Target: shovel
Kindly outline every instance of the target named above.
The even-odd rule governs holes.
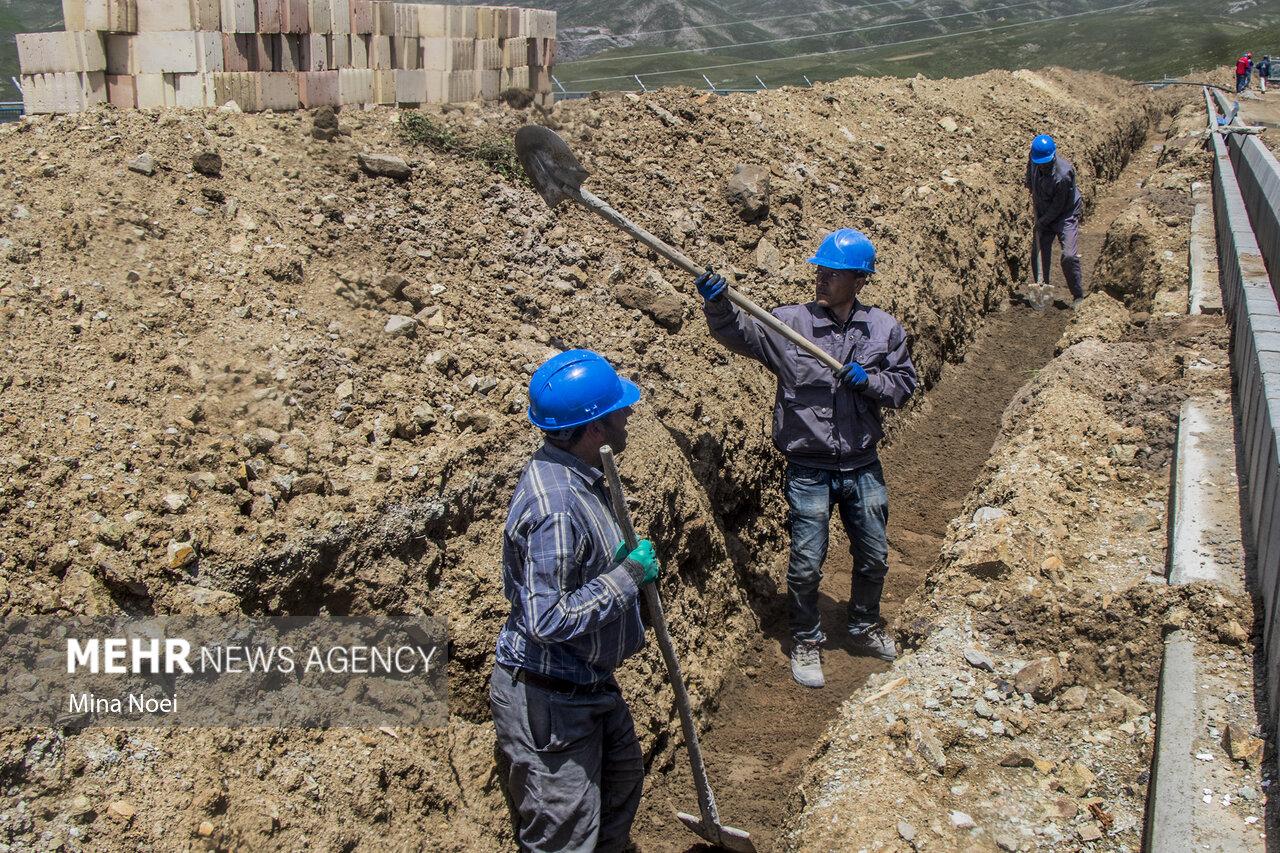
[[[1033,226],[1031,258],[1032,283],[1028,288],[1028,300],[1034,310],[1041,311],[1047,307],[1048,295],[1048,273],[1047,262],[1042,258],[1040,234],[1038,225]]]
[[[735,853],[755,853],[755,847],[747,832],[720,824],[716,804],[708,781],[688,696],[665,618],[656,582],[641,587],[649,613],[669,674],[685,740],[689,752],[701,815],[700,819],[682,812],[676,815],[688,828],[710,843]],[[622,529],[628,552],[639,545],[623,492],[612,449],[606,445],[600,452],[616,516]]]
[[[704,270],[684,254],[626,218],[580,184],[590,174],[577,159],[563,139],[547,128],[535,125],[527,125],[520,128],[515,135],[515,150],[526,174],[545,201],[553,210],[564,200],[571,199],[651,248],[691,274],[698,275]],[[734,288],[726,287],[724,293],[734,304],[769,328],[811,354],[836,372],[844,366],[841,362],[761,308]]]

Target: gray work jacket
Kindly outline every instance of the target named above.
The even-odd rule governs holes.
[[[859,391],[838,380],[830,368],[811,354],[739,310],[727,298],[703,304],[711,336],[733,352],[761,361],[777,378],[772,436],[774,444],[790,462],[825,470],[852,471],[877,461],[876,445],[882,437],[881,407],[899,408],[907,401],[918,383],[908,351],[906,334],[898,323],[883,310],[857,303],[843,327],[832,314],[815,302],[777,307],[770,313],[844,364],[857,361],[868,372],[868,385]]]
[[[1082,216],[1082,197],[1076,185],[1074,168],[1066,159],[1056,155],[1049,169],[1043,170],[1029,159],[1024,183],[1032,193],[1038,228],[1043,232],[1061,230],[1062,224],[1068,218]]]

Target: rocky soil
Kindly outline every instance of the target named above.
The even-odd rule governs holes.
[[[526,378],[549,353],[578,345],[599,350],[646,391],[622,465],[638,523],[664,554],[663,594],[695,703],[708,712],[744,641],[759,632],[756,605],[777,589],[772,570],[784,546],[778,460],[767,439],[768,376],[710,343],[685,276],[578,209],[551,210],[490,151],[530,120],[558,129],[590,171],[593,192],[699,261],[730,271],[746,294],[766,305],[809,298],[805,258],[826,230],[853,224],[877,242],[882,270],[865,295],[904,322],[925,385],[912,408],[891,419],[890,437],[923,406],[946,364],[962,359],[986,314],[1006,305],[1025,277],[1028,208],[1021,182],[1027,139],[1047,129],[1072,153],[1087,197],[1116,175],[1161,117],[1199,92],[1150,93],[1103,76],[1052,70],[944,81],[860,79],[728,98],[681,89],[560,104],[550,113],[495,106],[430,112],[431,133],[413,114],[384,110],[323,115],[108,111],[30,121],[0,130],[1,320],[8,360],[0,373],[0,600],[10,633],[32,614],[184,613],[232,603],[247,613],[430,611],[450,618],[450,726],[442,729],[9,729],[0,734],[0,842],[13,850],[359,849],[501,849],[511,841],[484,694],[494,635],[506,611],[499,584],[500,529],[515,477],[536,443],[524,416]],[[1074,484],[1051,496],[1050,534],[1067,515],[1112,524],[1089,500],[1111,489],[1144,506],[1166,461],[1177,355],[1215,333],[1131,318],[1154,309],[1173,265],[1142,265],[1079,315],[1115,331],[1090,333],[1062,357],[1090,361],[1109,345],[1107,391],[1147,384],[1140,402],[1091,401],[1089,389],[1036,385],[1009,424],[1033,424],[1046,397],[1078,403],[1068,422],[1098,451],[1054,480],[1032,465],[965,509],[1002,508],[1009,515],[984,521],[983,537],[1033,530],[1009,505],[1022,478]],[[1132,622],[1104,640],[1129,655],[1082,651],[1056,619],[1067,602],[1051,575],[1037,574],[1041,597],[1020,586],[973,626],[999,660],[1067,651],[1066,680],[1149,701],[1151,669],[1126,662],[1148,649]],[[669,767],[679,739],[659,656],[650,648],[621,673],[651,766]],[[917,665],[947,626],[967,640],[938,596],[999,596],[945,563],[917,604]],[[1133,219],[1159,245],[1195,168],[1174,163],[1146,201],[1161,214]],[[1066,568],[1139,541],[1042,540],[1032,531],[1040,567],[1054,551]],[[1167,598],[1118,581],[1098,593],[1126,615],[1156,613]],[[1119,267],[1134,240],[1118,238],[1110,255]],[[1248,607],[1228,601],[1230,615],[1248,631]],[[1008,576],[1021,577],[1032,557],[1010,557]],[[1019,426],[1002,453],[1039,434]],[[1016,653],[990,638],[1020,631]],[[881,717],[861,737],[891,738]],[[1067,625],[1091,622],[1073,599]],[[978,535],[958,524],[951,549]],[[889,813],[864,798],[859,812]]]

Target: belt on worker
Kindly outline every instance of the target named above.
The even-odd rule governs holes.
[[[582,684],[549,676],[523,668],[511,668],[499,663],[498,666],[512,674],[513,678],[517,681],[539,689],[571,696],[596,694],[618,689],[615,681],[612,677],[591,683]]]

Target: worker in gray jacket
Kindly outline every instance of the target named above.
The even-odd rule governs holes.
[[[1053,242],[1056,237],[1061,246],[1061,267],[1073,300],[1072,307],[1077,307],[1083,299],[1082,267],[1078,251],[1078,232],[1082,209],[1082,197],[1076,185],[1074,168],[1065,158],[1057,154],[1057,145],[1049,135],[1038,135],[1031,145],[1024,184],[1032,194],[1039,264],[1044,283],[1048,284]]]
[[[787,583],[792,676],[799,684],[815,688],[824,686],[820,648],[826,639],[819,620],[818,591],[827,550],[832,507],[838,507],[849,541],[854,564],[845,631],[852,651],[892,661],[897,648],[880,623],[880,600],[887,568],[887,491],[876,447],[882,437],[881,410],[903,406],[918,384],[909,354],[906,333],[888,313],[856,300],[875,268],[875,250],[865,234],[849,228],[829,233],[809,262],[817,266],[815,300],[804,304],[780,306],[770,313],[845,365],[836,373],[808,352],[739,310],[724,296],[725,278],[709,270],[694,282],[705,301],[704,310],[711,336],[732,351],[758,360],[778,377],[771,437],[787,461],[785,485],[791,541]]]

